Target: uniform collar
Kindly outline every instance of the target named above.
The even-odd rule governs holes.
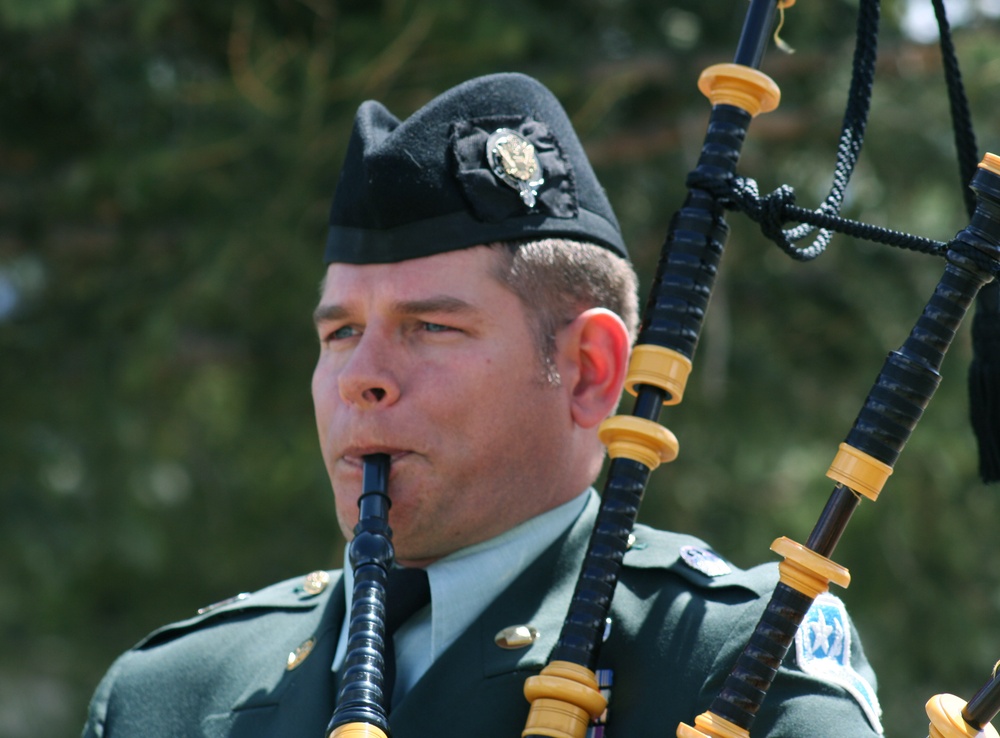
[[[542,553],[508,586],[490,604],[432,665],[390,715],[394,738],[415,738],[433,734],[440,720],[449,719],[448,715],[436,712],[441,684],[448,683],[451,694],[446,704],[461,704],[466,714],[495,714],[495,704],[528,705],[523,696],[523,679],[529,673],[534,673],[545,664],[559,636],[599,506],[598,494],[589,491],[579,498],[583,510],[562,534],[549,541]],[[497,645],[495,637],[499,631],[514,625],[530,625],[538,632],[535,640],[517,649],[506,649]],[[516,711],[505,716],[510,732],[495,725],[490,734],[516,734],[523,728],[524,716]]]

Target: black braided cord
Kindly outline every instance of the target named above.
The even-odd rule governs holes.
[[[975,193],[967,186],[975,174],[979,159],[979,155],[968,102],[952,38],[943,0],[932,0],[939,28],[940,47],[955,141],[959,170],[960,183],[968,216],[971,217],[975,210],[976,202]]]
[[[874,79],[880,12],[880,0],[863,0],[859,8],[851,83],[838,146],[833,181],[827,197],[816,210],[795,206],[795,191],[790,185],[784,185],[763,197],[755,180],[746,177],[706,178],[697,170],[688,175],[688,187],[708,190],[724,208],[742,212],[759,225],[762,232],[789,256],[797,261],[810,261],[824,252],[834,233],[936,256],[944,256],[947,250],[946,242],[844,218],[839,216],[845,193],[862,148],[867,122]],[[969,216],[975,209],[975,196],[967,186],[975,173],[978,162],[977,148],[967,99],[942,0],[932,0],[940,29],[940,43],[964,199]],[[798,246],[799,242],[814,232],[820,228],[813,243],[806,247]],[[796,227],[784,229],[788,223],[798,223]]]
[[[848,184],[852,175],[862,148],[869,112],[877,57],[878,35],[880,19],[880,0],[863,0],[859,7],[856,28],[856,41],[852,67],[852,75],[837,152],[833,181],[828,196],[818,209],[818,213],[835,216],[839,215]],[[808,248],[795,248],[790,245],[809,236],[819,224],[793,217],[787,220],[803,224],[786,232],[780,241],[775,241],[790,254],[801,260],[800,254],[817,255],[823,252],[832,238],[834,228],[824,227]]]

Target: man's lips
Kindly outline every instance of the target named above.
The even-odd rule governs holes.
[[[390,465],[398,461],[411,453],[410,451],[396,448],[381,446],[353,446],[346,449],[340,454],[339,459],[350,466],[362,467],[363,463],[364,457],[374,454],[387,454],[390,458]]]

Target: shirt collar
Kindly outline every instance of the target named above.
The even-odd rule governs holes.
[[[578,518],[596,491],[591,488],[569,501],[537,516],[494,538],[457,551],[426,567],[431,590],[431,606],[418,613],[397,632],[395,639],[397,683],[405,692],[511,582],[515,579],[560,535]],[[347,566],[344,571],[346,609],[337,651],[332,666],[334,670],[339,668],[346,654],[353,587],[353,571]],[[349,560],[345,549],[345,561]]]
[[[597,494],[589,490],[568,502],[531,519],[496,537],[453,553],[427,567],[432,595],[432,660],[437,658],[483,611],[503,591],[560,535],[575,521],[585,507],[589,494]]]

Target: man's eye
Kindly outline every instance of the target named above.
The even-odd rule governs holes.
[[[353,326],[345,325],[329,332],[326,337],[326,341],[335,341],[347,339],[353,337],[357,331]]]
[[[424,322],[423,325],[425,331],[435,333],[442,332],[446,332],[454,330],[452,327],[430,322]]]

